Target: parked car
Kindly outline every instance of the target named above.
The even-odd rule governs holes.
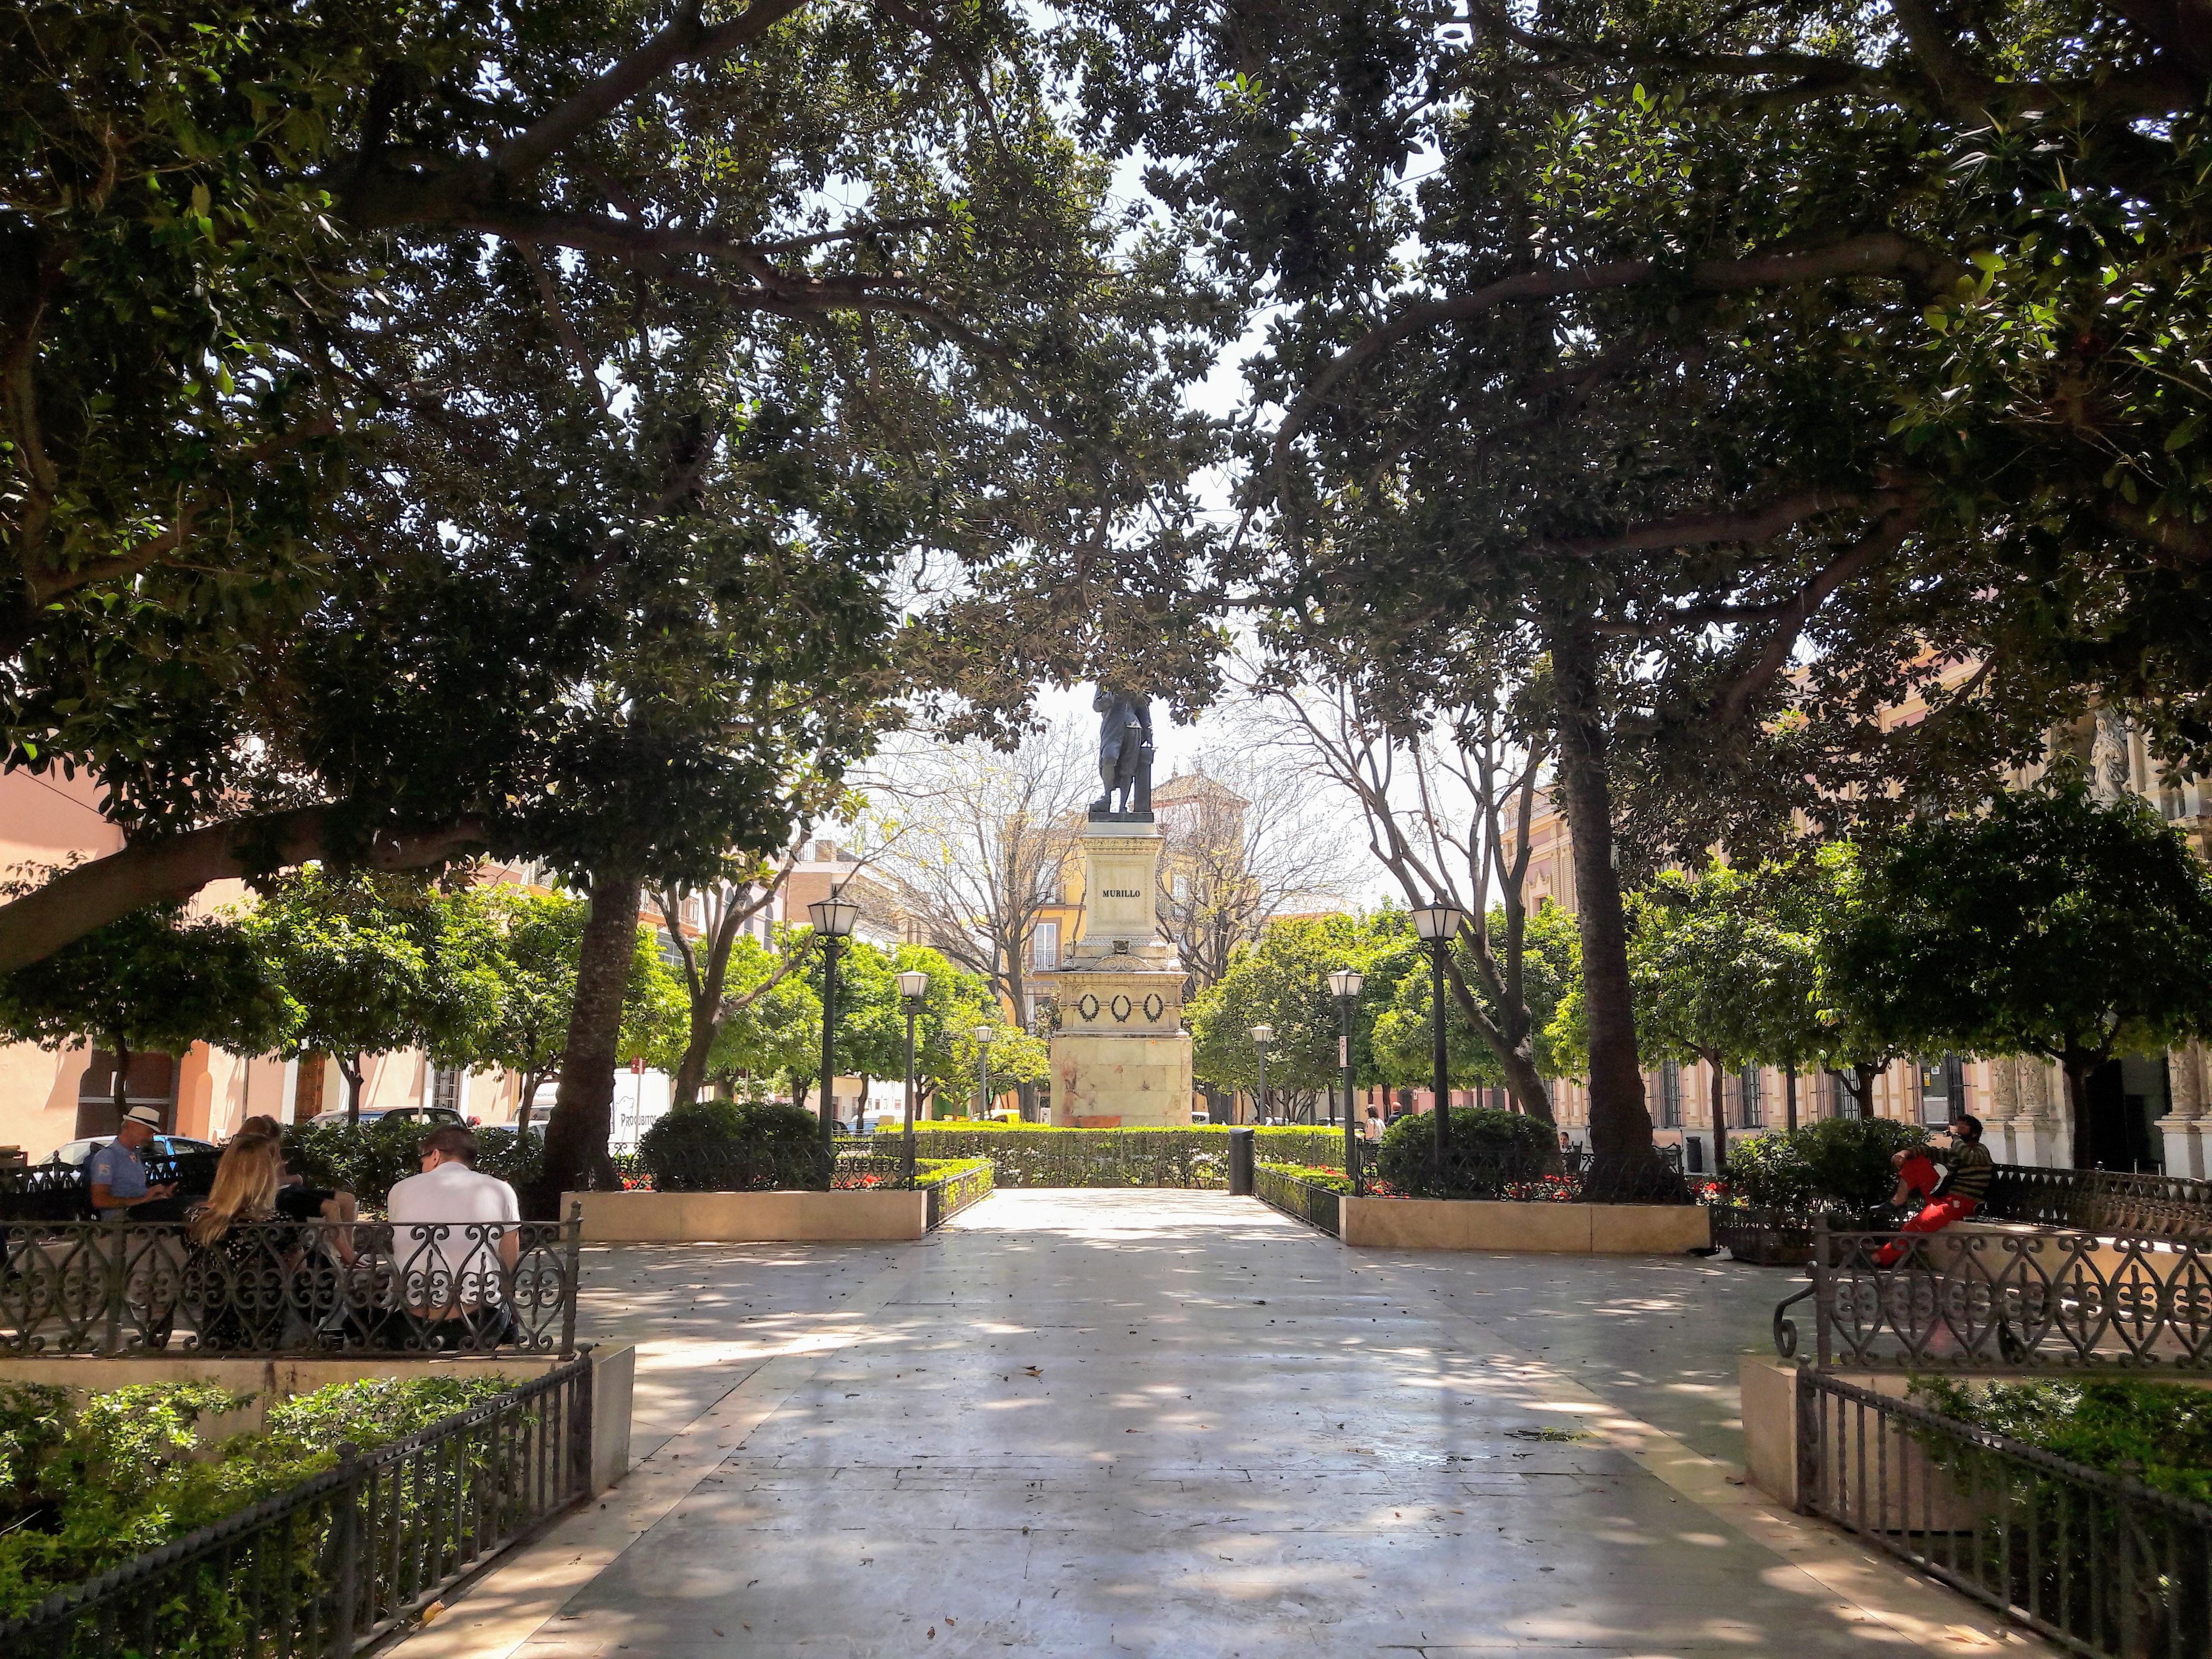
[[[197,1153],[216,1154],[221,1149],[205,1140],[178,1136],[157,1135],[143,1148],[141,1158],[149,1161]],[[82,1168],[94,1152],[112,1141],[112,1135],[73,1140],[57,1148],[45,1161],[46,1165]]]
[[[384,1109],[362,1109],[357,1121],[363,1125],[382,1122],[412,1122],[428,1125],[465,1124],[466,1121],[461,1114],[453,1109],[441,1107],[406,1106]],[[346,1124],[349,1114],[342,1108],[320,1113],[307,1121],[314,1125]]]

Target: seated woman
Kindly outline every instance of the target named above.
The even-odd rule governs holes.
[[[276,1204],[280,1163],[274,1143],[259,1135],[236,1137],[222,1155],[209,1198],[197,1207],[186,1224],[185,1303],[195,1312],[200,1348],[216,1351],[267,1351],[284,1345],[295,1300],[291,1283],[300,1253],[299,1229],[252,1224],[280,1220]]]
[[[352,1260],[352,1224],[358,1219],[358,1200],[348,1190],[307,1187],[301,1176],[284,1168],[281,1146],[282,1127],[272,1115],[258,1115],[246,1118],[230,1144],[234,1146],[252,1138],[264,1139],[276,1150],[278,1174],[277,1212],[288,1219],[302,1222],[320,1220],[337,1224],[324,1231],[343,1260]]]

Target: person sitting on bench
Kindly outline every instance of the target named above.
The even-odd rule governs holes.
[[[1996,1171],[1993,1158],[1982,1143],[1983,1126],[1978,1118],[1961,1112],[1952,1118],[1948,1127],[1951,1145],[1895,1153],[1891,1161],[1899,1172],[1899,1182],[1890,1203],[1901,1208],[1917,1193],[1924,1206],[1899,1230],[1905,1234],[1936,1232],[1975,1213],[1986,1197]],[[1882,1247],[1875,1255],[1875,1265],[1888,1267],[1902,1258],[1907,1247],[1901,1240]]]

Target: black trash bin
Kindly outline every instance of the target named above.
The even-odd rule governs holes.
[[[1255,1130],[1249,1127],[1232,1127],[1229,1132],[1230,1148],[1228,1177],[1231,1195],[1251,1195],[1254,1190],[1255,1152]]]

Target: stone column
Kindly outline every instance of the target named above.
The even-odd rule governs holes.
[[[2012,1114],[2006,1126],[2011,1163],[2036,1167],[2066,1167],[2070,1162],[2070,1134],[2064,1109],[2064,1078],[2055,1066],[2029,1054],[1992,1062],[1994,1074],[2009,1071]],[[1993,1094],[2004,1100],[2004,1085],[1993,1083]]]
[[[2208,1178],[2208,1138],[2212,1138],[2212,1060],[2203,1043],[2192,1042],[2170,1052],[2167,1057],[2171,1093],[2169,1114],[2157,1121],[2163,1139],[2166,1174],[2198,1179]]]

